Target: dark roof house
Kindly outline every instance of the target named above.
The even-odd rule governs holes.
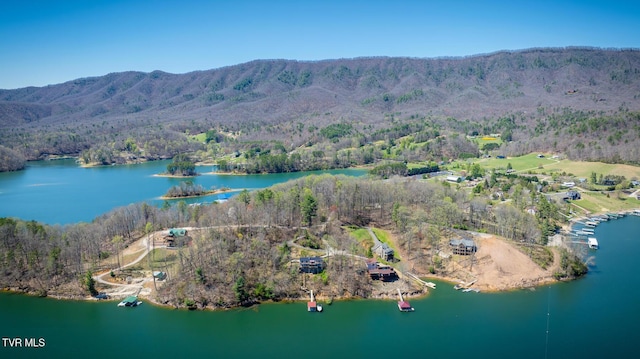
[[[381,264],[372,259],[367,261],[367,267],[370,278],[374,280],[379,280],[387,282],[397,280],[398,276],[394,269],[389,266]]]
[[[305,273],[317,274],[322,272],[326,266],[324,260],[320,257],[304,257],[300,258],[300,269],[299,267],[300,272]]]

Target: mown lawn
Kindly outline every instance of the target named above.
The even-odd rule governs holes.
[[[348,228],[349,234],[355,238],[360,242],[364,241],[365,240],[372,240],[372,239],[368,232],[366,228],[354,228],[350,227],[352,228]]]
[[[497,137],[485,136],[479,136],[474,139],[473,140],[477,143],[479,148],[482,149],[485,144],[492,143],[496,143],[502,146],[502,142],[501,138]]]
[[[371,250],[374,244],[373,239],[366,228],[348,227],[347,226],[347,230],[351,236],[355,238],[360,244],[364,249],[368,257],[372,256]]]
[[[631,198],[624,194],[621,195],[619,200],[617,193],[610,193],[608,198],[606,193],[592,192],[581,192],[582,199],[571,202],[593,213],[602,212],[628,210],[634,209],[640,207],[640,203],[637,199]]]
[[[621,175],[626,177],[627,179],[640,178],[640,167],[623,164],[610,164],[599,162],[587,162],[577,161],[563,160],[556,163],[545,166],[546,171],[556,170],[562,172],[570,173],[577,177],[585,178],[589,179],[592,172],[596,172],[599,176],[600,174],[607,175]]]
[[[464,161],[457,161],[448,167],[451,169],[466,168],[467,163],[477,163],[486,169],[506,169],[509,162],[514,170],[519,171],[550,174],[556,172],[565,172],[579,178],[585,178],[589,179],[592,172],[604,175],[621,175],[630,180],[640,178],[640,167],[624,164],[610,164],[599,162],[589,162],[551,159],[547,154],[544,158],[537,158],[538,152],[518,157],[510,157],[502,159],[495,158],[471,159]]]
[[[543,158],[538,158],[536,153],[526,155],[517,157],[511,157],[500,159],[494,157],[480,160],[477,162],[484,168],[497,168],[506,169],[508,164],[511,163],[512,168],[517,171],[540,171],[541,166],[543,171],[548,166],[557,163],[557,160],[552,159],[547,156]]]

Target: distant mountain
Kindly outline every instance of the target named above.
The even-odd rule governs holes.
[[[537,49],[458,58],[425,59],[405,58],[365,58],[304,62],[280,60],[260,60],[219,69],[177,75],[156,71],[149,73],[133,72],[113,73],[105,76],[79,79],[56,85],[0,91],[0,120],[3,127],[31,125],[35,123],[51,124],[81,121],[101,121],[116,117],[159,119],[163,122],[204,117],[235,118],[241,120],[282,121],[317,112],[332,112],[362,120],[379,113],[396,111],[440,114],[468,118],[499,115],[506,112],[535,110],[539,106],[607,110],[615,109],[621,105],[640,107],[640,51],[630,51],[570,48],[566,49]]]
[[[133,72],[114,73],[99,77],[83,78],[56,85],[0,91],[0,144],[16,147],[19,137],[41,131],[64,131],[85,136],[90,126],[109,126],[123,131],[163,124],[178,124],[189,129],[188,123],[224,125],[234,129],[246,123],[257,126],[312,121],[316,126],[342,120],[376,129],[385,126],[385,114],[419,115],[470,120],[497,117],[512,113],[534,113],[543,109],[547,112],[567,108],[587,111],[610,112],[622,109],[640,111],[640,50],[609,50],[585,48],[552,48],[502,52],[459,58],[441,58],[431,59],[378,57],[305,62],[282,60],[260,60],[223,68],[176,75],[157,71],[149,73]],[[60,150],[54,149],[49,152],[77,152],[88,145],[80,142],[75,149]]]

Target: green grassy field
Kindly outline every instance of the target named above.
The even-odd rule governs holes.
[[[543,158],[538,158],[536,153],[526,155],[517,157],[510,157],[503,159],[499,159],[494,157],[477,160],[477,162],[485,169],[505,169],[510,162],[512,167],[515,171],[539,171],[541,166],[543,171],[546,167],[557,163],[557,161],[546,156]]]
[[[478,163],[483,169],[506,169],[509,162],[513,169],[518,172],[535,173],[540,174],[545,173],[550,175],[555,172],[565,172],[579,178],[589,178],[592,172],[596,172],[599,175],[621,175],[631,180],[640,178],[640,167],[623,164],[610,164],[599,162],[589,162],[553,159],[546,155],[542,158],[537,158],[538,152],[518,157],[509,157],[504,159],[492,158],[473,159],[456,161],[447,167],[453,170],[459,168],[464,169],[470,163]]]
[[[502,142],[501,138],[497,137],[485,136],[479,136],[473,139],[473,141],[477,143],[479,148],[482,149],[485,144],[492,143],[496,143],[500,145],[502,144]]]
[[[545,166],[546,170],[551,171],[556,170],[562,172],[570,173],[578,177],[589,178],[592,172],[596,172],[597,174],[610,175],[621,175],[626,177],[627,179],[640,178],[640,167],[622,164],[610,164],[599,162],[587,162],[564,160],[559,161],[559,162]]]
[[[371,250],[374,244],[373,239],[366,228],[348,227],[346,228],[350,235],[356,239],[364,249],[365,253],[370,257],[372,254]]]
[[[582,199],[570,202],[592,213],[596,213],[613,211],[614,212],[633,209],[640,208],[640,201],[634,198],[631,198],[623,194],[619,198],[616,193],[610,193],[608,198],[606,193],[592,192],[581,192]],[[574,209],[579,213],[580,209],[574,206]]]
[[[195,135],[191,136],[191,138],[195,141],[199,142],[204,143],[206,139],[206,133],[202,133]]]
[[[367,240],[371,240],[372,242],[372,239],[368,232],[366,228],[359,228],[355,229],[353,228],[349,228],[348,230],[351,236],[355,238],[360,242]]]

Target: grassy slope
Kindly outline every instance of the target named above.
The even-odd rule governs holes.
[[[586,192],[581,194],[582,198],[580,200],[572,201],[570,202],[593,213],[614,211],[629,210],[637,208],[640,208],[640,202],[636,199],[624,195],[621,195],[619,199],[616,193],[611,193],[608,198],[606,193],[594,192]]]

